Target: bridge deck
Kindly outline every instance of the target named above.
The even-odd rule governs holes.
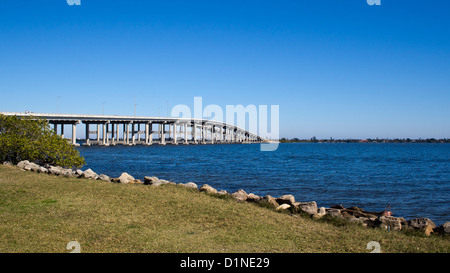
[[[32,113],[0,112],[0,114],[7,115],[13,115],[21,117],[37,117],[46,119],[49,123],[53,125],[56,133],[64,137],[64,129],[65,125],[71,125],[71,143],[74,145],[80,145],[77,141],[77,136],[76,131],[79,124],[85,124],[84,145],[102,145],[106,146],[115,145],[150,145],[157,144],[161,145],[172,144],[176,145],[181,144],[214,144],[237,143],[256,143],[267,142],[267,139],[261,137],[251,132],[233,125],[218,121],[203,119],[177,118],[167,117],[143,117],[108,115],[84,115]],[[96,131],[90,131],[92,127],[96,127]],[[93,133],[97,138],[90,139]],[[157,128],[153,128],[155,124]]]

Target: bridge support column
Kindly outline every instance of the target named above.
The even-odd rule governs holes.
[[[116,142],[119,142],[119,124],[117,123],[115,124],[116,128]]]
[[[173,123],[172,127],[173,131],[173,143],[174,145],[178,145],[177,140],[177,134],[178,136],[177,129],[177,123]]]
[[[149,145],[152,145],[153,143],[153,132],[154,134],[153,127],[153,123],[151,122],[149,122]]]
[[[188,133],[187,129],[188,129],[187,123],[184,123],[184,144],[188,145],[189,144],[188,141]]]
[[[145,126],[145,144],[148,145],[149,145],[149,123],[146,123]]]
[[[125,141],[126,145],[130,145],[129,140],[129,132],[130,134],[129,129],[130,123],[126,123],[128,124],[124,124],[124,127],[126,127],[126,137]]]
[[[115,145],[115,124],[113,123],[111,123],[111,145]]]
[[[194,144],[197,144],[196,137],[196,135],[197,127],[195,122],[194,121],[191,125],[191,134],[192,140]]]
[[[131,128],[131,135],[132,133],[131,137],[132,143],[130,144],[135,145],[135,123],[132,122],[131,125],[132,130]]]
[[[102,145],[105,146],[109,146],[108,138],[107,127],[107,123],[103,123],[102,140]]]
[[[78,146],[80,145],[76,143],[76,125],[80,123],[80,121],[76,121],[78,122],[72,124],[72,145],[77,146]]]
[[[137,130],[137,140],[139,143],[140,139],[140,123],[138,123],[137,126],[138,127]]]
[[[160,143],[158,144],[162,145],[166,145],[165,140],[165,125],[164,123],[160,123],[159,125],[160,133]]]
[[[90,134],[89,129],[89,123],[86,123],[85,126],[85,133],[86,137],[85,135],[86,140],[85,145],[90,146],[90,142],[89,135]]]
[[[204,124],[202,124],[201,129],[201,134],[202,142],[200,143],[205,144],[206,144],[206,129]]]

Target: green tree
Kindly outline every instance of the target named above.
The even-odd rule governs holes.
[[[82,167],[85,163],[84,158],[80,156],[79,152],[66,140],[57,135],[50,127],[46,120],[38,117],[28,117],[6,116],[0,114],[0,162],[8,161],[16,164],[23,160],[28,160],[42,165],[47,164],[65,167]]]

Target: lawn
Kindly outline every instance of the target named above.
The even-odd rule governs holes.
[[[363,228],[354,224],[337,224],[331,221],[315,220],[300,216],[293,216],[249,203],[239,203],[229,198],[219,198],[177,185],[169,185],[153,186],[110,183],[102,181],[62,177],[23,171],[13,166],[1,166],[0,167],[0,252],[69,252],[65,246],[71,241],[79,242],[82,252],[123,252],[180,253],[200,252],[204,253],[291,252],[295,253],[312,252],[328,253],[371,252],[366,247],[369,242],[375,241],[380,244],[381,252],[450,252],[450,240],[446,237],[433,235],[428,237],[410,233]]]

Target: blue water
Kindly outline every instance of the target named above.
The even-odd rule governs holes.
[[[107,147],[95,146],[78,148],[87,163],[82,169],[92,168],[95,172],[117,177],[123,172],[128,172],[137,179],[141,179],[145,176],[154,176],[176,182],[194,182],[198,185],[208,184],[219,190],[223,189],[232,192],[241,188],[248,193],[252,192],[261,196],[269,194],[276,197],[286,194],[293,194],[298,202],[316,201],[319,206],[328,207],[339,203],[346,207],[355,206],[361,207],[369,211],[382,211],[389,203],[394,216],[409,218],[428,217],[438,225],[450,220],[450,144],[382,144],[292,143],[280,144],[278,150],[271,152],[261,152],[259,144],[164,146],[119,146]]]

